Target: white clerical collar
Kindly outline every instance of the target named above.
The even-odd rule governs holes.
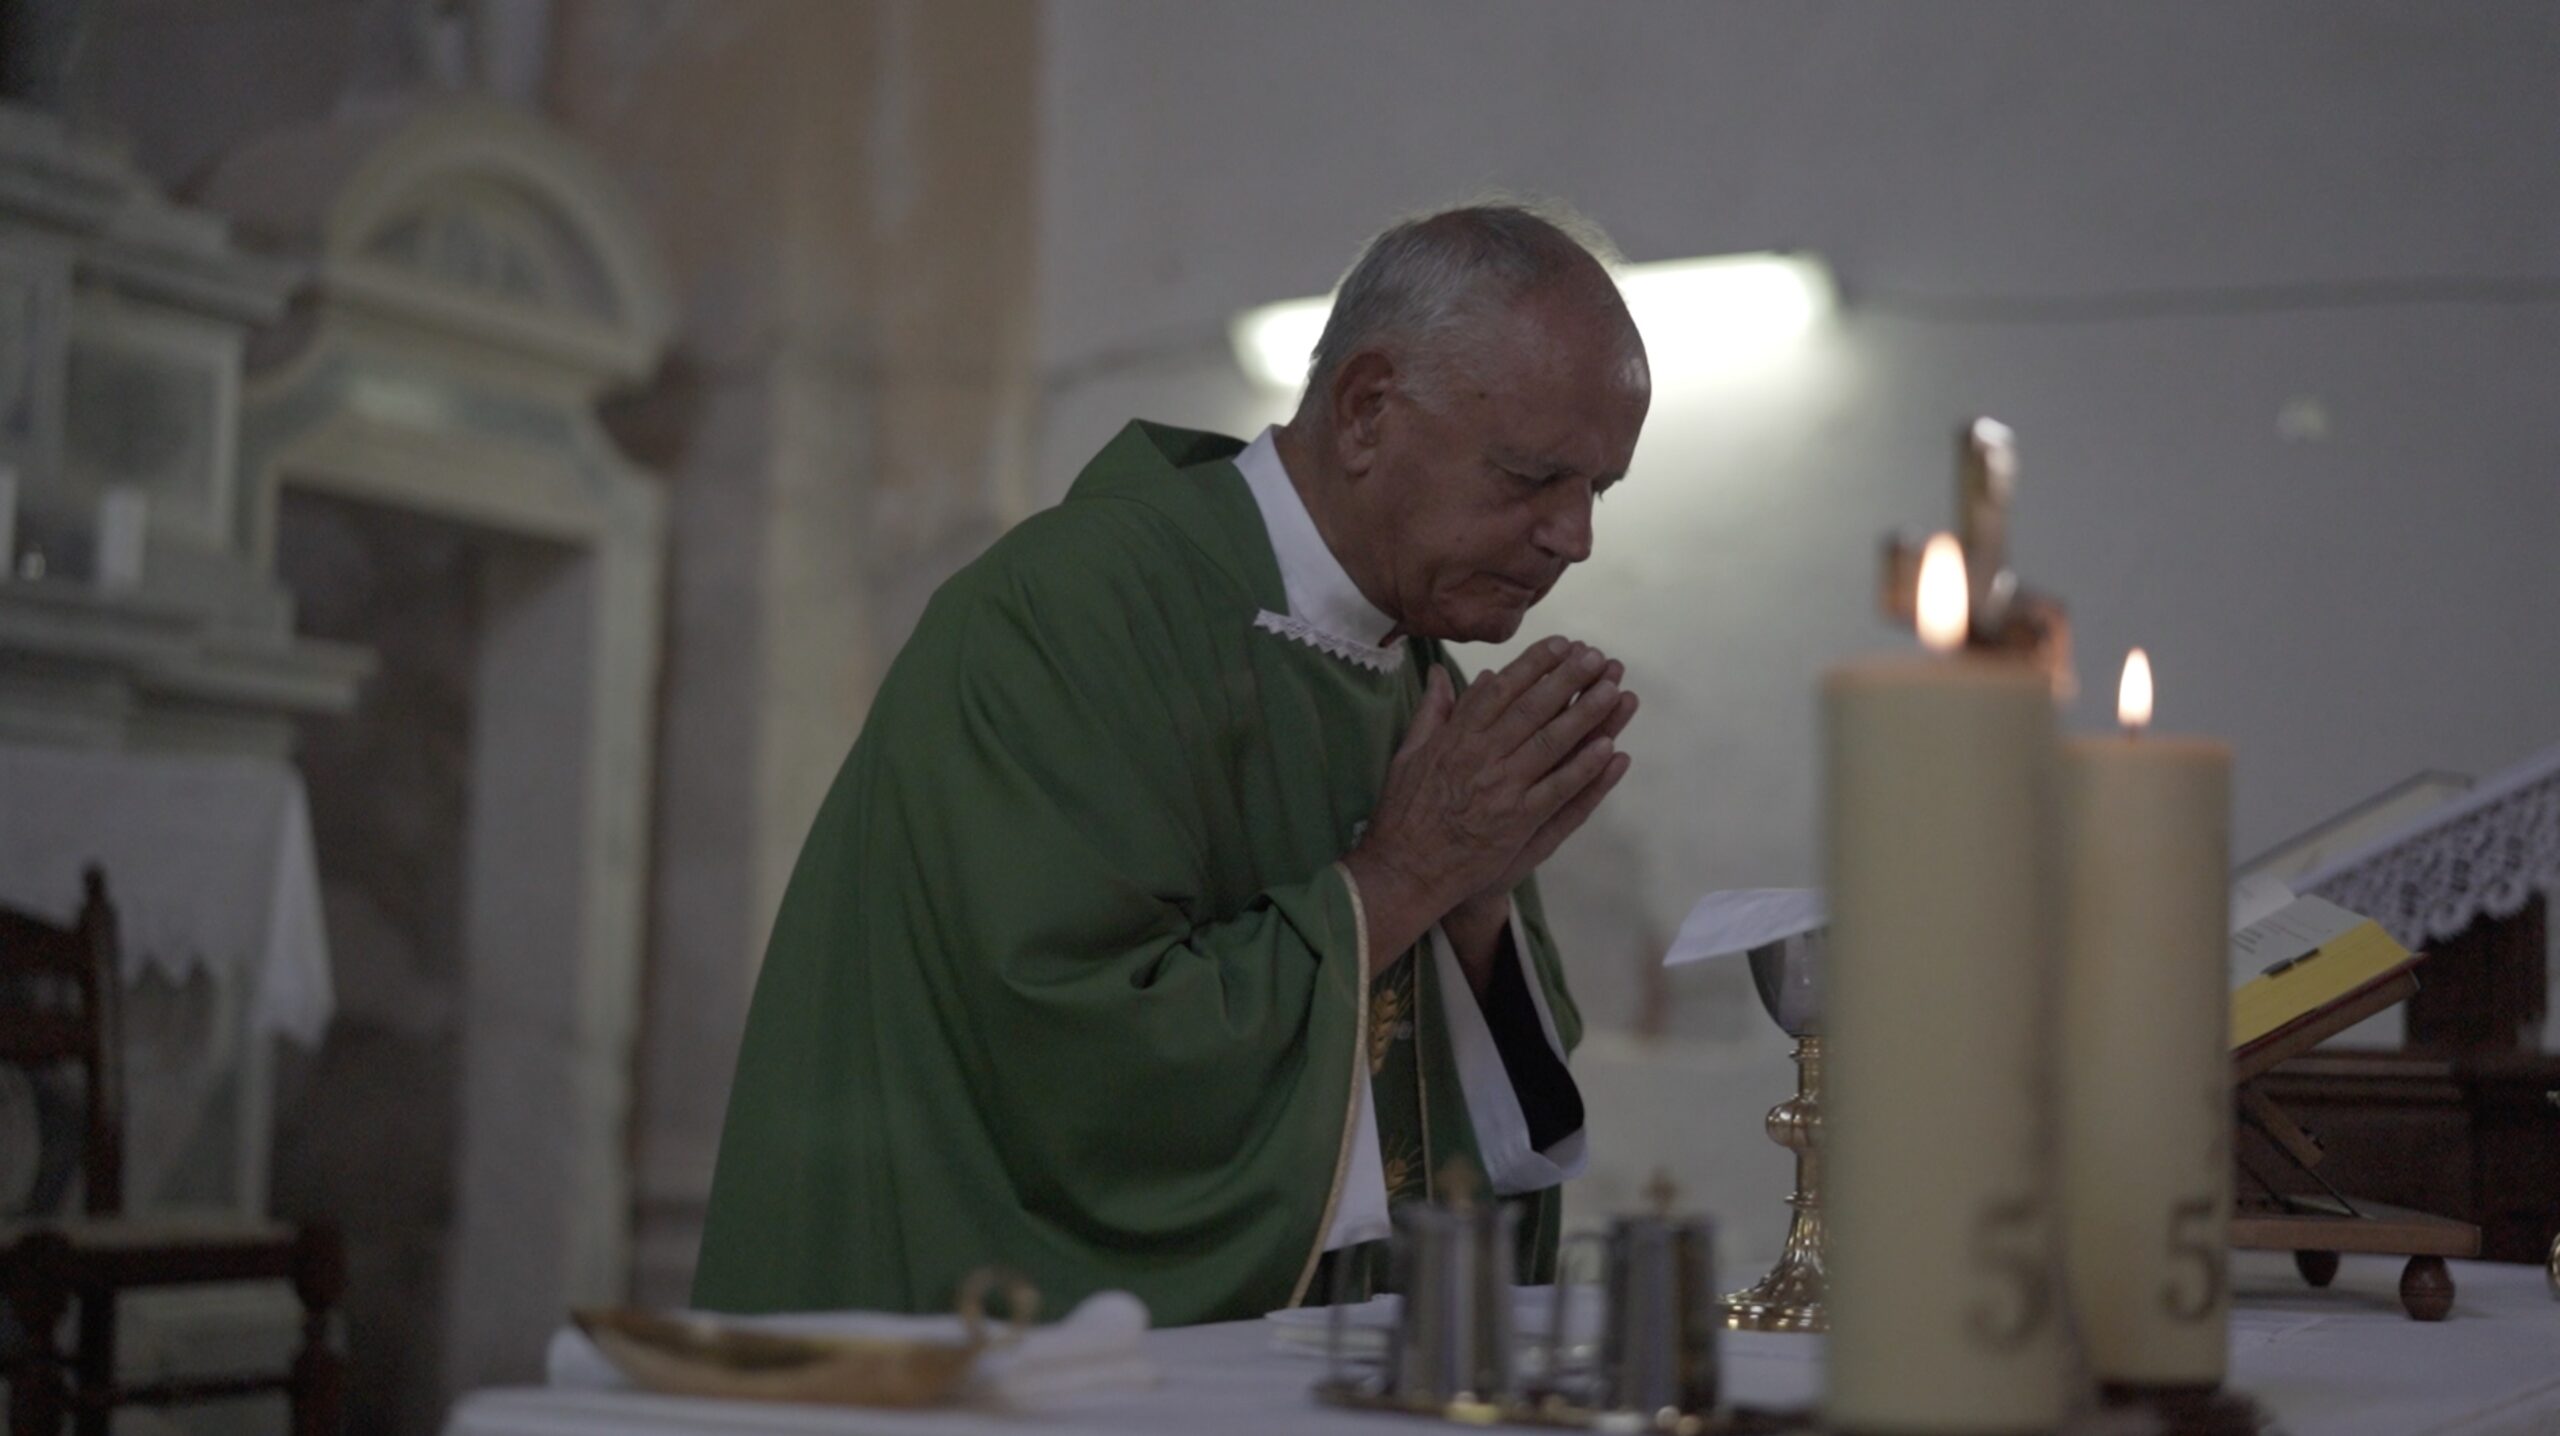
[[[1267,428],[1233,460],[1258,505],[1281,576],[1288,607],[1287,615],[1263,614],[1260,625],[1367,667],[1389,671],[1403,664],[1403,646],[1384,643],[1397,624],[1363,595],[1322,537],[1290,477],[1276,447],[1274,428]]]

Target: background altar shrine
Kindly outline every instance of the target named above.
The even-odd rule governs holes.
[[[218,208],[174,204],[111,147],[35,110],[0,106],[0,284],[16,531],[0,599],[0,902],[66,922],[90,864],[103,870],[122,934],[129,1213],[219,1212],[336,1221],[347,1237],[351,1430],[429,1430],[452,1394],[516,1366],[571,1302],[615,1299],[627,1288],[632,1224],[627,1157],[663,538],[661,489],[603,434],[595,400],[652,372],[668,322],[660,260],[593,159],[537,117],[494,103],[421,92],[242,144],[199,187]],[[280,1284],[121,1299],[120,1371],[197,1378],[290,1356],[300,1310]],[[0,1087],[11,1213],[68,1169],[79,1126],[43,1125],[29,1091]],[[108,572],[101,535],[111,493],[147,504],[139,575]],[[268,1397],[169,1412],[189,1431],[266,1430],[282,1406]]]

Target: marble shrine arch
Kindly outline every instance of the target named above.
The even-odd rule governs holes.
[[[647,379],[673,324],[668,282],[645,231],[597,164],[549,124],[499,102],[442,100],[376,108],[249,142],[224,159],[200,199],[232,220],[243,243],[306,263],[308,277],[283,325],[260,338],[241,397],[237,479],[226,538],[263,574],[276,571],[279,506],[289,494],[386,509],[459,527],[479,549],[479,641],[470,662],[469,767],[464,783],[453,1194],[440,1322],[444,1389],[523,1375],[567,1305],[621,1295],[631,1248],[628,1150],[664,547],[664,504],[658,481],[617,453],[594,413],[600,394]]]

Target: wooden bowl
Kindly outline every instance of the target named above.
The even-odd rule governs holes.
[[[953,1400],[980,1352],[1012,1342],[1036,1312],[1038,1293],[1020,1276],[990,1268],[971,1274],[958,1301],[965,1334],[957,1341],[865,1336],[781,1333],[703,1317],[682,1317],[632,1309],[587,1308],[572,1312],[572,1320],[613,1366],[644,1390],[669,1395],[889,1407],[929,1406]],[[991,1332],[983,1307],[987,1293],[1001,1283],[1008,1297],[1008,1323]]]

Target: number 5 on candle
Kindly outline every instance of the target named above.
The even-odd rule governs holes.
[[[2171,1264],[2191,1267],[2197,1277],[2192,1286],[2175,1275],[2161,1289],[2162,1309],[2175,1320],[2189,1324],[2209,1318],[2219,1304],[2227,1278],[2227,1256],[2214,1223],[2215,1201],[2207,1195],[2180,1200],[2172,1209],[2167,1236]]]
[[[2053,1303],[2051,1234],[2039,1197],[2027,1196],[1992,1201],[1977,1212],[1972,1249],[1974,1265],[1993,1281],[1994,1294],[1974,1304],[1969,1315],[1969,1328],[1979,1344],[1997,1352],[2016,1349],[2037,1333],[2050,1318]]]

